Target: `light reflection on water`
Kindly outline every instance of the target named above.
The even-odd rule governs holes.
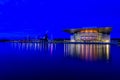
[[[113,77],[115,76],[113,75],[118,75],[119,78],[120,70],[120,47],[115,45],[89,44],[66,44],[42,43],[1,43],[0,47],[1,49],[0,59],[1,63],[1,76],[5,76],[5,78],[15,79],[16,76],[18,76],[18,78],[16,78],[16,80],[20,78],[22,79],[20,80],[25,80],[22,78],[29,78],[29,79],[38,77],[39,79],[40,80],[44,79],[45,80],[50,80],[48,79],[54,80],[55,76],[56,77],[67,80],[71,79],[75,80],[77,79],[79,80],[83,78],[98,77],[94,79],[96,80],[100,77],[107,77],[106,79]],[[109,74],[108,75],[108,76],[105,75]],[[0,79],[0,80],[4,80],[2,79]],[[48,78],[46,79],[43,78]]]
[[[103,44],[105,45],[99,44],[64,44],[64,50],[65,56],[77,57],[83,60],[91,61],[96,60],[107,60],[108,61],[110,57],[110,45],[108,44]]]
[[[63,46],[64,50],[64,57],[70,56],[68,57],[78,58],[82,60],[89,61],[101,60],[105,60],[109,61],[110,57],[110,45],[108,44],[63,44],[64,48]],[[56,55],[57,52],[61,51],[61,48],[60,48],[57,50],[56,51],[56,46],[58,46],[59,48],[59,44],[49,43],[14,43],[12,44],[14,48],[16,48],[20,50],[23,50],[32,51],[30,50],[35,51],[49,51],[47,52],[51,55],[53,55],[53,51]]]
[[[49,51],[51,55],[53,54],[53,50],[57,49],[56,48],[56,44],[50,43],[12,43],[12,47],[17,49],[21,50],[25,51],[23,50],[28,51],[32,51],[30,50],[35,51]]]

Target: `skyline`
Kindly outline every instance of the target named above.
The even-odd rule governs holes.
[[[118,10],[120,9],[119,2],[111,1],[106,1],[100,0],[102,1],[96,0],[98,1],[93,0],[75,1],[71,1],[65,0],[67,1],[62,0],[60,1],[38,0],[34,1],[30,0],[3,0],[5,1],[0,1],[0,7],[1,5],[0,12],[0,37],[23,37],[28,35],[32,36],[36,35],[40,35],[40,36],[44,35],[47,30],[49,35],[53,35],[54,38],[68,38],[69,34],[64,33],[63,30],[67,28],[75,28],[88,27],[95,26],[102,27],[111,26],[113,30],[112,30],[111,34],[111,38],[120,38],[120,35],[118,35],[120,32],[120,27],[119,21],[120,17],[119,12]]]

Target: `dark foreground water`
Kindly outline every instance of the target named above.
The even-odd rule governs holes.
[[[72,80],[82,80],[86,79],[90,80],[92,79],[96,80],[101,79],[99,80],[107,79],[105,80],[111,79],[115,80],[118,78],[120,78],[120,46],[113,45],[89,44],[50,44],[44,43],[46,44],[38,43],[0,43],[0,80]]]

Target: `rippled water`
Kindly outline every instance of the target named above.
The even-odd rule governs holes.
[[[24,80],[22,79],[29,80],[37,80],[35,79],[42,80],[55,80],[72,79],[74,80],[79,79],[77,80],[84,79],[112,79],[119,78],[120,70],[120,46],[104,44],[105,45],[99,44],[62,44],[44,43],[0,43],[0,80],[2,79],[13,80]]]

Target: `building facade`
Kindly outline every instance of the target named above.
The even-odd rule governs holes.
[[[110,42],[110,33],[112,29],[111,27],[106,27],[102,28],[86,28],[72,29],[67,29],[63,31],[70,33],[71,34],[70,38],[71,42]]]

